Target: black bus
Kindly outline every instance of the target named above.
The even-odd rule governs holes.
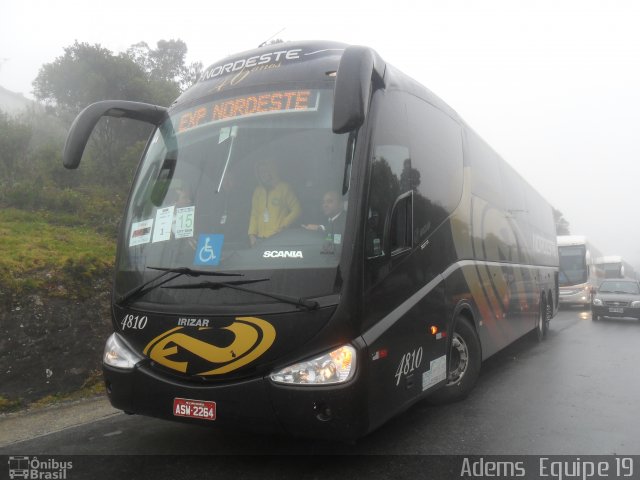
[[[277,43],[233,56],[206,68],[200,80],[168,108],[127,101],[101,101],[86,108],[74,121],[65,146],[64,166],[76,169],[95,123],[104,115],[139,120],[155,126],[138,167],[119,232],[113,294],[113,334],[107,341],[102,364],[110,403],[126,412],[196,423],[330,439],[357,439],[422,398],[441,403],[465,398],[476,381],[482,361],[530,331],[542,340],[558,305],[558,256],[551,206],[469,128],[453,110],[424,87],[385,62],[370,48],[327,42]]]

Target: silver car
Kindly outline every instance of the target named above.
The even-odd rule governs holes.
[[[603,281],[597,290],[592,302],[592,319],[596,321],[603,317],[625,317],[634,318],[640,320],[640,285],[637,280],[629,279],[609,279]]]

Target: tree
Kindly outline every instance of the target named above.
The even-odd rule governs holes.
[[[148,79],[146,73],[133,61],[125,55],[115,56],[109,50],[97,45],[76,42],[73,45],[64,49],[64,55],[55,59],[52,63],[43,65],[33,83],[35,97],[53,108],[59,115],[74,116],[82,109],[93,102],[108,99],[139,100],[146,101],[151,100],[148,89]]]
[[[156,49],[151,49],[146,42],[140,42],[131,46],[125,53],[148,74],[150,79],[172,83],[179,86],[180,90],[184,90],[194,84],[202,71],[203,67],[202,62],[196,62],[186,65],[185,61],[187,52],[187,45],[181,40],[170,40],[158,40]]]
[[[93,45],[77,42],[64,49],[64,55],[42,66],[33,84],[35,97],[46,103],[55,114],[69,124],[81,109],[97,101],[111,99],[130,100],[169,106],[181,92],[181,85],[189,82],[191,71],[184,63],[187,47],[181,40],[158,41],[158,49],[152,50],[144,43],[135,44],[125,53],[116,55],[98,44]],[[105,117],[97,125],[86,153],[89,174],[92,182],[107,183],[117,189],[125,189],[127,184],[121,181],[122,171],[131,171],[131,157],[126,151],[142,138],[148,136],[150,127],[145,124]]]
[[[552,207],[553,213],[556,229],[556,235],[570,235],[569,223],[563,216],[562,212]]]
[[[188,46],[181,40],[159,40],[156,49],[151,49],[144,41],[131,46],[126,53],[115,55],[109,50],[97,44],[93,45],[77,42],[64,49],[64,55],[55,59],[52,63],[43,65],[33,83],[35,97],[50,106],[60,114],[67,113],[74,117],[83,107],[100,100],[117,99],[139,101],[169,106],[182,91],[195,82],[202,69],[202,63],[184,64]]]
[[[0,191],[4,188],[12,186],[19,172],[25,168],[29,145],[32,135],[32,129],[31,125],[14,119],[4,112],[0,111]]]
[[[52,63],[43,65],[33,83],[35,97],[46,103],[57,116],[68,124],[80,110],[97,101],[111,99],[153,101],[153,93],[149,87],[147,76],[142,68],[125,55],[116,56],[106,48],[76,41],[73,45],[64,49],[64,55],[55,59]],[[89,170],[94,182],[104,181],[118,185],[117,176],[122,152],[144,132],[149,131],[139,126],[124,126],[115,119],[103,119],[97,126],[86,154]]]

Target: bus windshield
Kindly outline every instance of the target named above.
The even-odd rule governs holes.
[[[622,277],[621,272],[621,263],[604,263],[603,266],[605,274],[605,278],[617,278]]]
[[[580,284],[586,282],[588,277],[588,272],[585,257],[586,250],[584,245],[578,245],[574,246],[558,246],[559,256],[559,286],[568,286]]]
[[[344,195],[347,136],[334,134],[331,129],[333,91],[329,89],[306,89],[297,87],[285,90],[253,91],[229,97],[209,97],[195,105],[173,112],[157,130],[151,140],[136,177],[122,230],[116,268],[116,295],[123,295],[157,273],[149,268],[188,268],[240,273],[246,278],[277,277],[278,281],[264,281],[251,288],[304,297],[333,294],[336,272],[342,249],[347,203]],[[177,304],[189,296],[189,303],[211,303],[212,296],[224,303],[251,303],[251,295],[231,290],[204,294],[166,289],[157,289],[145,296],[145,300]],[[265,302],[264,296],[254,296],[255,302]],[[183,283],[195,280],[185,277],[178,280]],[[311,283],[308,276],[312,271],[314,276]]]

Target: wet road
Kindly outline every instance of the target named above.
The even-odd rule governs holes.
[[[487,455],[562,454],[574,455],[605,454],[631,455],[640,453],[640,322],[629,320],[607,320],[593,322],[589,313],[578,310],[562,310],[552,322],[548,337],[543,343],[522,339],[485,362],[476,388],[465,401],[451,405],[436,407],[421,402],[355,444],[293,439],[287,437],[251,435],[119,414],[54,433],[0,447],[0,455],[143,454],[268,454],[314,455],[319,454],[378,454],[409,455],[423,454]]]

